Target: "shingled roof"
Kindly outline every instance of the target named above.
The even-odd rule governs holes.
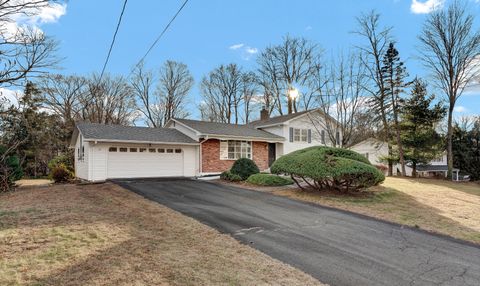
[[[257,120],[250,123],[250,125],[257,127],[258,126],[262,126],[280,124],[295,118],[311,111],[312,110],[305,110],[307,111],[303,111],[295,113],[284,115],[277,116],[262,120]]]
[[[199,143],[187,136],[176,129],[166,128],[134,127],[136,126],[108,125],[95,123],[79,122],[76,125],[86,141],[90,141],[94,140],[103,141],[126,141],[152,143],[175,143],[192,144]]]
[[[250,125],[244,125],[238,124],[238,125],[226,123],[210,122],[194,120],[186,119],[180,119],[176,118],[175,120],[195,130],[202,135],[231,136],[235,137],[252,138],[272,140],[279,140],[283,141],[285,139],[282,137],[262,130],[256,129]]]

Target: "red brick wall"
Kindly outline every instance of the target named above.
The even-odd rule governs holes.
[[[202,172],[206,173],[213,172],[222,172],[230,169],[235,160],[220,160],[220,140],[214,139],[210,139],[202,143],[201,147],[202,155]],[[268,168],[268,142],[252,142],[253,154],[253,159],[261,171]]]

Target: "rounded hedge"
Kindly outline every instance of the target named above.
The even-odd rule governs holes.
[[[310,186],[318,189],[327,188],[331,188],[349,190],[356,190],[369,187],[380,183],[385,179],[384,174],[375,167],[363,156],[353,151],[345,149],[320,146],[316,146],[299,150],[283,156],[274,162],[271,168],[271,172],[277,174],[286,174],[291,176],[301,188],[302,181]]]
[[[263,173],[258,173],[260,174],[253,174],[245,181],[251,184],[259,185],[264,186],[280,186],[289,185],[294,183],[292,179],[278,176],[278,175],[267,174]]]
[[[232,166],[230,170],[231,173],[239,176],[244,180],[245,180],[252,175],[260,172],[259,169],[253,160],[246,158],[241,158],[237,160],[236,160]]]

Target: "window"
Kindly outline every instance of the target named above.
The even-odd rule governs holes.
[[[308,138],[308,129],[293,129],[293,136],[294,142],[307,142]]]
[[[339,145],[340,145],[340,133],[338,130],[336,133],[336,144]]]
[[[119,152],[127,152],[128,150],[128,148],[122,147],[120,147],[119,150]]]
[[[175,153],[180,153],[183,151],[180,149],[175,149]]]
[[[321,130],[321,143],[324,144],[325,144],[325,130]]]
[[[83,141],[83,137],[80,133],[79,143],[78,154],[78,160],[80,161],[84,161],[84,148]]]
[[[137,148],[130,148],[130,152],[137,152]]]
[[[145,148],[139,148],[139,152],[146,152],[147,149]]]
[[[154,148],[149,148],[149,152],[151,153],[155,153],[156,151],[156,149]]]
[[[109,152],[117,152],[117,147],[110,147],[109,150]]]
[[[160,153],[165,153],[165,149],[161,148],[159,148],[158,151]]]
[[[251,159],[252,155],[251,142],[249,141],[226,140],[225,140],[220,142],[220,159],[225,160],[235,160],[241,158],[247,158]]]
[[[173,153],[173,149],[167,149],[167,151],[166,149],[167,153]]]

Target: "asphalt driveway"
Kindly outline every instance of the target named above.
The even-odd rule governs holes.
[[[120,185],[141,195],[196,219],[253,247],[275,258],[300,269],[325,283],[335,285],[480,285],[480,248],[471,244],[380,221],[349,213],[259,192],[196,180],[159,180],[131,180],[115,181]]]

